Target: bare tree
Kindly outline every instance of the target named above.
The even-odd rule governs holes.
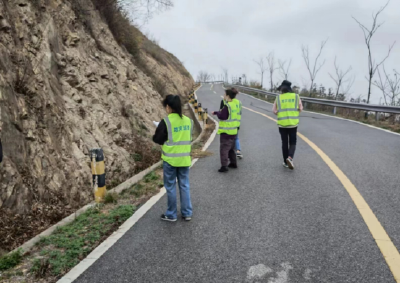
[[[350,91],[354,84],[356,78],[355,74],[348,79],[347,78],[346,83],[342,84],[339,96],[340,96],[341,93],[343,97],[341,100],[344,100],[350,93]]]
[[[228,83],[229,80],[228,75],[228,69],[224,67],[221,67],[223,74],[224,79],[223,79],[225,83]]]
[[[260,58],[258,60],[254,60],[254,62],[258,65],[260,69],[260,73],[258,74],[261,74],[261,89],[263,86],[263,78],[264,74],[267,69],[266,65],[265,64],[264,58],[261,55]]]
[[[363,32],[365,41],[368,51],[368,77],[367,77],[369,84],[368,91],[367,104],[370,100],[372,81],[374,76],[377,70],[385,61],[390,55],[391,51],[393,47],[396,42],[393,43],[389,48],[387,55],[378,63],[373,58],[371,48],[371,42],[372,38],[376,32],[382,25],[384,23],[377,23],[378,17],[384,10],[390,2],[390,0],[388,0],[386,4],[378,10],[378,12],[372,14],[372,18],[373,20],[372,25],[370,29],[365,26],[358,21],[355,17],[352,17],[359,25]],[[367,112],[366,115],[367,117]]]
[[[302,45],[302,55],[305,63],[308,70],[311,82],[310,87],[310,91],[309,95],[311,98],[312,92],[312,90],[315,79],[318,73],[321,69],[324,64],[325,64],[325,59],[322,64],[318,64],[318,60],[319,60],[322,53],[323,49],[326,44],[328,40],[327,38],[325,41],[322,41],[320,47],[319,52],[315,59],[313,63],[310,62],[309,46]]]
[[[270,75],[270,91],[273,91],[274,87],[273,80],[273,75],[274,71],[278,69],[275,65],[276,62],[275,57],[273,52],[270,52],[267,57],[268,66]]]
[[[291,58],[286,67],[286,63],[288,62],[284,61],[278,60],[279,69],[282,76],[284,80],[288,80],[289,72],[290,67],[291,67],[292,60]]]
[[[197,77],[197,81],[200,82],[206,82],[210,80],[212,76],[212,75],[205,71],[200,71]]]
[[[334,64],[335,70],[335,76],[333,76],[330,72],[329,75],[335,83],[336,85],[336,91],[335,100],[337,100],[339,93],[341,90],[343,86],[343,83],[347,83],[349,81],[344,79],[349,73],[352,69],[352,68],[350,65],[346,71],[341,70],[337,64],[337,57],[335,56]]]
[[[381,75],[381,73],[379,69],[377,69],[377,70],[379,81],[374,80],[373,85],[374,85],[382,91],[383,97],[386,105],[396,106],[398,97],[400,94],[400,77],[397,71],[395,69],[394,71],[394,75],[392,76],[386,72],[385,66],[383,65],[382,64],[383,75]]]

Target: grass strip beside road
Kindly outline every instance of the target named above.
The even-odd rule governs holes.
[[[119,205],[111,209],[105,205],[101,204],[90,209],[78,217],[71,223],[65,226],[58,228],[52,235],[42,238],[36,247],[33,253],[22,259],[22,257],[17,260],[21,262],[14,261],[13,264],[17,263],[18,265],[15,269],[4,273],[0,277],[0,282],[54,282],[62,275],[72,268],[82,260],[106,238],[113,232],[134,213],[136,207],[132,205]]]

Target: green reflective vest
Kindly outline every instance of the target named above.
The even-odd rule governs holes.
[[[164,120],[166,124],[168,132],[168,139],[162,147],[162,159],[166,162],[172,166],[177,167],[187,167],[191,166],[191,146],[193,127],[193,121],[189,118],[183,115],[182,118],[176,113],[170,113]]]
[[[299,125],[299,95],[294,93],[285,93],[279,95],[276,100],[278,112],[277,117],[277,124],[281,127],[293,127]]]
[[[238,115],[239,111],[237,103],[233,101],[229,102],[225,102],[225,106],[227,107],[229,112],[229,116],[227,120],[221,120],[219,121],[219,125],[218,134],[220,134],[224,133],[230,135],[237,135],[238,129],[237,131],[238,125]]]
[[[235,102],[237,106],[238,111],[237,116],[237,121],[238,119],[237,124],[238,128],[240,127],[241,123],[242,108],[242,104],[239,100],[235,98],[234,100],[233,98],[233,102]]]

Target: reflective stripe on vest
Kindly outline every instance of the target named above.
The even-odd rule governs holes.
[[[239,100],[235,98],[234,100],[233,98],[233,103],[234,101],[237,105],[238,111],[237,115],[237,119],[236,121],[237,123],[237,127],[240,127],[241,123],[242,108],[242,104]]]
[[[238,112],[236,103],[232,101],[233,102],[224,102],[228,109],[229,115],[229,116],[227,120],[221,120],[219,121],[219,125],[218,134],[220,134],[224,133],[230,135],[237,135],[237,125],[239,120],[238,119],[237,114]]]
[[[183,115],[182,118],[176,113],[173,113],[168,115],[164,120],[166,124],[168,133],[168,139],[162,147],[162,159],[166,162],[175,167],[189,167],[191,164],[191,145],[193,130],[193,120]]]
[[[282,127],[291,127],[299,125],[299,96],[294,93],[286,93],[278,96],[277,99],[277,105],[278,111],[277,120],[277,124]]]
[[[164,151],[162,152],[164,156],[169,157],[182,157],[189,156],[192,154],[190,153],[165,153]]]

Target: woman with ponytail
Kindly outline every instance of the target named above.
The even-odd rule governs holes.
[[[173,222],[177,221],[177,203],[176,182],[177,178],[180,192],[181,206],[181,215],[183,220],[190,221],[192,217],[192,207],[190,195],[189,174],[189,169],[191,165],[191,147],[193,128],[193,121],[189,118],[182,114],[182,107],[179,95],[167,95],[163,102],[163,105],[168,115],[158,125],[153,140],[156,143],[162,145],[163,172],[164,184],[167,192],[168,202],[168,207],[166,213],[161,215],[162,220]]]

